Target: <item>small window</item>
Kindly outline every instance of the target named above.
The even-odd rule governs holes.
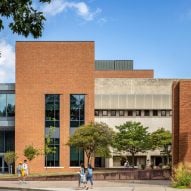
[[[124,116],[125,113],[124,110],[120,110],[119,112],[119,116]]]
[[[116,111],[115,110],[111,110],[110,116],[111,115],[112,116],[116,116]]]
[[[131,110],[128,111],[128,116],[133,116],[133,111]]]
[[[158,110],[153,110],[153,116],[158,116]]]
[[[95,116],[99,116],[99,110],[95,110]]]
[[[141,110],[136,110],[136,116],[141,116]]]
[[[172,116],[172,111],[169,111],[169,115]]]
[[[108,111],[107,110],[103,110],[102,112],[102,116],[108,116]]]
[[[166,111],[165,110],[161,110],[161,116],[166,116]]]
[[[150,111],[148,110],[144,110],[144,116],[150,116]]]
[[[170,116],[170,111],[168,111],[170,110],[166,111],[166,116]]]

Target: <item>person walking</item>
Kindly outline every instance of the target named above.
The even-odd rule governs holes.
[[[22,165],[22,169],[23,173],[22,171],[23,182],[26,183],[26,179],[28,175],[28,167],[27,160],[24,160],[24,163]]]
[[[80,174],[79,179],[79,189],[81,185],[82,184],[83,184],[83,188],[87,190],[88,189],[86,177],[85,172],[85,168],[83,162],[80,167],[80,169],[79,176]]]
[[[88,167],[86,172],[87,184],[88,187],[88,181],[90,181],[91,185],[90,189],[91,188],[92,190],[93,186],[93,170],[91,164],[88,164]]]
[[[20,161],[16,169],[17,174],[19,182],[21,183],[22,181],[22,162]]]

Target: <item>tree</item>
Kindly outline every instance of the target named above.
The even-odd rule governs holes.
[[[24,156],[30,161],[31,161],[40,154],[38,149],[34,148],[34,146],[33,145],[29,145],[25,147],[24,152]]]
[[[47,167],[47,161],[48,155],[53,154],[55,153],[55,149],[57,148],[51,146],[52,141],[52,137],[54,133],[55,129],[55,127],[50,127],[48,133],[47,135],[46,133],[45,142],[44,148],[45,162],[45,166]],[[45,169],[47,170],[47,168]]]
[[[26,37],[30,34],[35,38],[37,38],[41,36],[45,19],[42,12],[39,11],[35,9],[32,3],[32,0],[1,0],[0,3],[0,17],[1,15],[0,22],[0,30],[4,29],[4,27],[2,17],[7,18],[9,22],[10,20],[9,27],[13,32]],[[49,3],[52,1],[50,0],[39,0],[40,3]]]
[[[109,146],[112,144],[113,138],[114,133],[112,129],[108,127],[108,125],[104,123],[90,123],[90,124],[82,126],[76,129],[73,135],[71,135],[67,144],[67,145],[76,147],[78,149],[83,149],[86,154],[88,160],[88,164],[90,164],[90,159],[96,154],[100,156],[108,157],[111,155],[110,154]]]
[[[136,153],[141,152],[145,152],[145,151],[150,149],[151,148],[150,143],[150,135],[147,130],[148,128],[149,127],[144,127],[138,122],[127,122],[122,125],[118,126],[116,126],[116,128],[118,131],[114,139],[114,143],[113,146],[119,151],[124,151],[129,152],[132,156],[132,164],[134,168],[134,158]]]
[[[4,155],[4,159],[8,166],[9,172],[10,173],[12,174],[12,165],[17,159],[18,158],[17,155],[14,151],[7,151]]]
[[[155,148],[161,149],[161,153],[167,156],[168,162],[169,164],[169,160],[171,153],[172,136],[172,133],[170,131],[163,129],[165,128],[161,128],[155,131],[151,134],[151,138],[152,144],[151,144],[153,149],[157,149]]]

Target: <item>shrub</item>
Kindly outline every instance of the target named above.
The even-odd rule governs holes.
[[[177,167],[173,168],[173,175],[172,179],[173,183],[173,187],[180,188],[188,188],[190,186],[191,182],[191,174],[181,162]]]

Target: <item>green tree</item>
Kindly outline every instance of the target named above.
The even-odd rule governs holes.
[[[82,126],[76,129],[73,135],[71,135],[67,144],[67,145],[76,147],[78,149],[83,149],[86,154],[88,160],[88,164],[90,163],[90,159],[97,154],[97,155],[107,157],[111,156],[110,155],[110,151],[109,146],[112,144],[113,138],[114,133],[112,129],[108,127],[108,125],[104,123],[90,123],[90,124]]]
[[[150,135],[147,130],[148,128],[149,127],[144,127],[138,122],[127,122],[122,125],[118,126],[116,126],[116,128],[118,131],[115,137],[113,146],[119,151],[124,151],[129,152],[132,156],[132,164],[134,168],[134,162],[135,154],[139,152],[145,152],[145,151],[150,149],[151,148],[150,139]]]
[[[152,144],[151,144],[153,149],[157,149],[155,148],[161,149],[161,153],[168,157],[167,159],[168,161],[167,163],[169,163],[169,159],[171,154],[171,150],[172,138],[172,133],[170,131],[163,129],[165,128],[161,128],[155,131],[151,134],[151,138]]]
[[[52,141],[52,137],[55,131],[55,127],[50,127],[48,132],[45,137],[44,153],[45,157],[45,161],[46,171],[47,169],[47,161],[48,155],[54,154],[56,152],[55,150],[56,148],[52,146],[51,145]]]
[[[40,154],[39,150],[32,145],[29,145],[25,147],[24,152],[24,156],[30,161],[31,161]]]
[[[33,3],[32,5],[32,0],[1,0],[0,3],[0,17],[1,15],[0,22],[0,30],[4,29],[3,20],[2,18],[6,18],[9,23],[9,27],[13,32],[26,37],[30,34],[35,38],[42,36],[42,32],[45,19],[46,20],[42,12],[39,11],[35,9]],[[49,3],[52,1],[50,0],[37,0],[41,3]]]
[[[9,172],[10,173],[12,173],[12,165],[17,159],[18,158],[17,155],[14,151],[7,151],[4,155],[4,159],[8,166]]]

